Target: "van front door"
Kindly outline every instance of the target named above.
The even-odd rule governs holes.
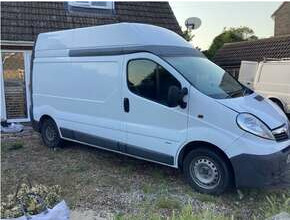
[[[155,55],[148,53],[139,53],[135,54],[126,55],[124,60],[123,89],[123,109],[125,124],[125,129],[127,132],[127,139],[124,151],[129,154],[142,158],[173,166],[175,165],[175,156],[178,149],[186,140],[187,135],[188,107],[182,108],[180,106],[174,107],[169,107],[167,101],[169,86],[176,86],[180,88],[185,88],[189,89],[189,83],[181,76],[167,63]],[[183,100],[188,103],[188,95],[186,95]]]

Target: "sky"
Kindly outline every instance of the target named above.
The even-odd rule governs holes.
[[[195,36],[192,41],[192,44],[199,47],[203,50],[208,49],[213,39],[222,32],[224,27],[232,27],[247,26],[254,30],[256,36],[263,38],[269,37],[274,35],[274,22],[271,16],[275,10],[279,7],[282,2],[219,2],[193,1],[189,2],[181,1],[171,1],[170,4],[179,23],[185,30],[185,20],[189,17],[199,17],[202,21],[202,25],[197,29],[192,32]]]

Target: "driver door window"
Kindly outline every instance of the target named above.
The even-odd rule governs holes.
[[[129,61],[128,65],[127,80],[128,87],[130,91],[140,96],[156,102],[164,105],[168,106],[167,98],[168,96],[168,91],[171,86],[176,86],[181,89],[181,85],[179,81],[174,77],[164,68],[158,64],[150,60],[146,59],[138,59]]]

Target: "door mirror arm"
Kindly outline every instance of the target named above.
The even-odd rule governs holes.
[[[186,108],[187,104],[187,103],[183,101],[184,95],[185,97],[188,93],[188,89],[186,88],[179,89],[177,86],[170,86],[168,92],[168,106],[171,107],[177,107],[179,105],[182,109]]]
[[[185,87],[181,89],[180,94],[179,106],[183,109],[185,109],[187,107],[187,103],[186,102],[185,103],[183,99],[187,94],[188,96],[188,89]]]

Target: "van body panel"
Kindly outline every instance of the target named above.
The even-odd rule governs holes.
[[[290,107],[289,109],[290,101],[290,61],[273,61],[271,62],[260,63],[255,84],[255,88],[257,92],[263,95],[268,98],[278,99],[282,104],[286,113],[290,113]]]
[[[278,152],[290,146],[290,139],[287,140],[282,142],[278,142],[271,140],[261,138],[257,138],[257,137],[249,133],[245,132],[244,134],[234,141],[231,145],[232,149],[231,153],[230,158],[239,155],[243,154],[256,155],[267,155],[272,154],[276,152]]]
[[[252,88],[258,93],[264,96],[264,97],[278,100],[282,103],[285,112],[290,114],[290,60],[282,60],[280,61],[263,61],[258,63],[258,67],[256,70],[252,67],[254,62],[246,61],[242,61],[240,70],[239,81],[247,86],[249,86],[245,84],[245,78],[252,78],[254,72],[254,78]]]
[[[256,187],[254,188],[262,187],[277,186],[279,187],[284,186],[288,186],[289,180],[288,171],[290,167],[289,159],[290,149],[290,145],[289,147],[277,152],[271,154],[265,155],[241,154],[230,159],[235,173],[235,177],[236,187],[240,188],[243,187]]]
[[[222,150],[226,155],[231,156],[231,144],[244,133],[235,123],[238,113],[226,107],[215,100],[201,93],[192,87],[190,91],[189,112],[188,138],[187,141],[189,142],[193,140],[202,141],[213,144]],[[217,112],[214,115],[213,112]]]
[[[231,153],[233,154],[230,158],[234,171],[235,175],[236,187],[260,187],[280,185],[287,184],[289,183],[285,182],[289,179],[288,175],[288,171],[290,167],[290,160],[289,162],[290,154],[290,140],[279,143],[275,142],[275,141],[258,138],[248,133],[246,133],[235,141],[232,145],[232,149]]]
[[[121,67],[122,63],[120,59],[116,57],[95,57],[90,60],[83,58],[77,58],[72,60],[68,58],[55,62],[54,58],[43,60],[34,59],[34,71],[40,73],[33,75],[33,82],[38,81],[34,85],[33,89],[34,109],[33,113],[36,121],[43,115],[51,115],[59,126],[62,127],[90,134],[98,134],[101,136],[122,141],[124,142],[125,134],[122,128],[123,120],[120,112],[122,111],[121,96]],[[46,107],[47,103],[49,103],[49,107]]]
[[[284,124],[286,119],[285,115],[282,111],[277,109],[271,101],[266,99],[261,100],[258,98],[256,93],[253,93],[253,94],[243,97],[236,98],[232,99],[228,99],[218,100],[218,103],[219,102],[230,108],[231,108],[240,113],[245,112],[251,113],[252,114],[259,118],[264,122],[272,129],[276,128]],[[282,117],[277,117],[277,115],[279,115]]]
[[[185,41],[182,37],[167,29],[151,25],[136,23],[117,23],[119,24],[103,25],[95,27],[90,27],[59,31],[42,34],[39,35],[38,40],[38,44],[36,45],[35,52],[36,58],[45,55],[41,52],[53,50],[57,52],[61,50],[95,48],[110,48],[146,45],[158,45],[175,46],[192,48],[191,44]],[[157,33],[158,37],[151,37],[156,35]]]
[[[239,72],[239,81],[246,86],[252,89],[253,89],[253,85],[255,78],[258,67],[259,62],[249,61],[241,61],[241,64]]]
[[[124,98],[128,98],[130,103],[130,111],[127,113],[123,111],[127,136],[127,143],[130,145],[139,146],[149,150],[154,150],[158,149],[159,152],[175,156],[177,149],[185,143],[187,138],[188,118],[188,108],[183,109],[179,107],[172,108],[140,96],[130,91],[127,84],[127,65],[130,60],[147,60],[155,62],[164,68],[181,83],[182,87],[190,89],[189,83],[168,64],[158,57],[149,53],[138,53],[134,54],[129,54],[124,56],[123,75],[123,89],[122,93]],[[186,96],[184,101],[188,103],[189,96]]]

